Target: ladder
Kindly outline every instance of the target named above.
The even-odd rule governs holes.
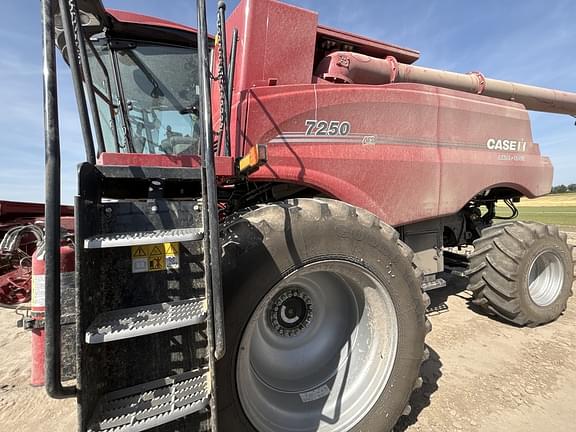
[[[225,349],[221,284],[218,209],[212,132],[210,74],[205,0],[198,0],[201,110],[203,137],[200,167],[116,166],[97,165],[96,155],[105,151],[98,116],[83,31],[76,0],[42,0],[46,163],[46,391],[54,398],[77,396],[79,431],[84,432],[136,432],[217,431],[215,362],[223,356]],[[78,168],[78,194],[75,198],[76,289],[75,299],[60,298],[60,156],[55,49],[55,19],[58,14],[62,28],[79,111],[87,160]],[[76,385],[63,387],[61,374],[62,352],[61,305],[71,301],[76,305]],[[89,99],[98,147],[95,152],[86,95]]]
[[[78,379],[81,431],[96,432],[135,432],[149,430],[165,425],[162,430],[179,430],[194,431],[215,430],[215,399],[212,394],[214,387],[215,339],[212,303],[213,295],[212,262],[209,258],[210,243],[206,189],[203,185],[201,168],[176,169],[155,167],[152,178],[140,170],[130,170],[120,167],[91,165],[86,162],[79,170],[80,193],[76,200]],[[194,190],[202,191],[195,199]]]

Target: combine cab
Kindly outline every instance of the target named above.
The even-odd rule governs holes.
[[[256,432],[337,431],[391,431],[400,416],[410,412],[409,395],[422,384],[418,369],[429,356],[423,339],[431,327],[424,314],[430,301],[425,291],[444,286],[443,272],[456,267],[470,276],[476,304],[519,325],[539,325],[557,318],[566,306],[572,283],[572,253],[556,227],[514,222],[494,225],[496,201],[503,200],[512,208],[521,196],[535,197],[550,192],[552,167],[532,139],[526,108],[575,115],[576,95],[487,79],[479,73],[464,75],[414,67],[418,52],[318,25],[318,14],[272,0],[244,0],[227,19],[223,1],[218,4],[216,38],[207,35],[205,1],[198,0],[198,29],[131,13],[105,9],[99,0],[43,0],[46,149],[46,388],[51,397],[77,397],[80,432],[193,431]],[[59,47],[71,70],[87,157],[79,166],[75,210],[76,294],[60,293],[60,166],[55,51]],[[76,310],[76,345],[61,343],[62,304]],[[75,361],[77,376],[73,387],[62,384],[62,359]],[[475,245],[470,258],[446,249]]]

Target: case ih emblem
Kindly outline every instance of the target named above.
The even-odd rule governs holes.
[[[488,149],[492,150],[496,150],[513,151],[522,152],[526,151],[527,142],[522,140],[515,140],[501,139],[489,138],[486,144]]]

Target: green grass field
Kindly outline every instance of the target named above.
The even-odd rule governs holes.
[[[548,224],[552,224],[564,226],[576,227],[576,193],[566,193],[564,194],[555,194],[531,200],[523,198],[520,203],[516,204],[519,212],[518,220],[535,221]],[[509,215],[510,211],[503,203],[499,203],[497,207],[497,214],[503,216]]]

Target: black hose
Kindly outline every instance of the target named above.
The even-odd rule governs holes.
[[[518,210],[511,199],[505,199],[504,202],[508,207],[511,211],[513,213],[509,216],[494,216],[494,219],[503,220],[510,220],[514,219],[518,216],[519,212]]]

